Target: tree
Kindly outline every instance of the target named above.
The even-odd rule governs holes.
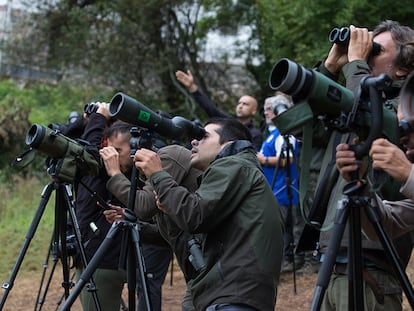
[[[176,69],[191,69],[198,83],[216,102],[219,107],[229,112],[233,111],[236,97],[240,95],[233,88],[229,73],[234,67],[230,62],[235,58],[243,60],[247,73],[237,74],[237,83],[244,86],[244,91],[257,97],[259,101],[273,93],[268,84],[269,74],[275,62],[285,56],[307,67],[312,67],[326,56],[331,46],[327,36],[333,27],[352,24],[372,28],[383,19],[394,19],[411,27],[414,9],[408,0],[402,0],[395,6],[395,1],[387,0],[373,4],[369,1],[353,0],[316,0],[312,1],[262,0],[173,0],[150,0],[146,1],[126,0],[80,0],[42,1],[38,0],[39,8],[33,11],[24,31],[15,36],[13,55],[24,63],[58,69],[67,77],[83,77],[81,83],[104,84],[116,91],[122,91],[137,98],[147,105],[192,118],[196,117],[202,113],[175,80],[174,73]],[[237,41],[234,46],[235,55],[232,51],[225,52],[212,62],[206,62],[205,48],[208,34],[213,31],[226,35],[248,34]],[[216,97],[218,89],[226,95],[221,98]]]

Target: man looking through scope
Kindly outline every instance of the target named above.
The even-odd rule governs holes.
[[[95,103],[95,109],[88,115],[86,128],[82,138],[89,141],[93,144],[101,147],[100,152],[101,158],[103,153],[111,152],[111,166],[106,166],[102,168],[99,176],[88,176],[84,178],[83,182],[104,199],[115,204],[119,202],[106,188],[106,182],[115,170],[126,178],[130,178],[133,165],[130,153],[131,148],[130,143],[132,125],[119,120],[111,121],[110,125],[106,126],[111,117],[109,113],[109,105],[105,103]],[[126,281],[126,275],[125,270],[119,268],[121,235],[117,235],[113,245],[101,260],[93,275],[96,280],[98,298],[102,301],[101,306],[102,310],[119,310],[122,290]],[[81,230],[86,246],[88,261],[91,259],[104,240],[108,231],[111,226],[103,215],[104,208],[91,193],[81,183],[78,188],[78,193],[76,204]],[[144,242],[142,246],[143,257],[146,262],[147,272],[151,273],[153,277],[148,279],[148,283],[153,310],[161,310],[161,287],[165,278],[171,258],[171,250],[167,247],[154,247]],[[97,310],[90,294],[85,287],[81,292],[80,297],[84,310]],[[138,311],[145,307],[144,299],[140,299],[138,306]],[[79,276],[82,272],[83,266],[78,269]],[[138,297],[142,295],[142,290],[138,290]]]
[[[157,227],[161,235],[170,245],[175,254],[181,269],[187,282],[196,276],[196,272],[189,260],[189,252],[187,243],[194,238],[194,235],[184,231],[175,224],[168,215],[159,212],[155,200],[151,183],[147,180],[144,186],[136,191],[134,210],[135,214],[140,218],[145,219],[155,216]],[[190,166],[191,152],[187,149],[178,145],[170,145],[159,149],[158,154],[162,162],[163,169],[169,173],[178,184],[193,192],[197,189],[198,185],[197,180],[202,172]],[[111,176],[107,183],[107,189],[116,196],[119,200],[125,204],[127,203],[130,190],[131,181],[122,174],[116,172],[109,168],[111,165],[111,154],[106,152],[102,152],[102,156]],[[122,209],[113,205],[112,209],[104,212],[107,219],[111,222],[118,220],[122,220],[124,217]],[[195,310],[189,292],[187,292],[182,303],[182,311],[188,311]]]
[[[197,310],[273,310],[275,305],[283,245],[282,237],[283,229],[278,208],[272,192],[264,176],[260,170],[255,151],[252,147],[250,133],[239,121],[232,119],[211,119],[205,126],[205,136],[199,140],[192,140],[191,166],[204,171],[199,188],[193,193],[178,185],[168,173],[163,170],[160,160],[156,153],[144,148],[137,151],[135,158],[135,166],[142,171],[150,181],[155,189],[158,208],[164,213],[172,218],[178,227],[187,232],[204,234],[205,238],[201,244],[201,251],[206,267],[193,279],[189,283],[194,304]]]
[[[87,259],[89,262],[104,239],[110,227],[110,225],[103,216],[103,208],[98,202],[99,200],[91,194],[90,190],[94,191],[104,200],[111,200],[111,196],[105,188],[105,184],[108,177],[104,169],[100,169],[99,176],[85,176],[81,178],[81,183],[76,186],[76,196],[75,207]],[[93,275],[93,279],[97,289],[90,288],[90,290],[96,290],[101,309],[111,311],[119,310],[121,301],[121,295],[124,284],[126,280],[126,272],[118,269],[118,264],[120,252],[120,238],[111,250],[103,257],[100,265]],[[89,115],[84,115],[84,119],[87,123],[81,138],[87,141],[92,145],[101,148],[105,136],[105,143],[119,150],[125,149],[124,141],[128,142],[129,132],[115,127],[109,134],[104,134],[110,119],[107,103],[96,103],[97,109]],[[81,303],[84,311],[97,309],[91,293],[85,288],[80,295]],[[122,171],[128,173],[132,167],[132,163],[127,161],[122,157]],[[78,265],[77,270],[78,277],[82,272],[84,267]],[[129,154],[127,154],[126,160],[129,160]]]

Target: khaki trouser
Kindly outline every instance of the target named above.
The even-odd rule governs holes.
[[[126,272],[121,270],[101,269],[96,269],[93,275],[93,280],[98,290],[97,289],[98,298],[102,311],[120,311],[122,290],[126,280]],[[96,311],[96,305],[91,292],[87,292],[86,285],[82,290],[80,296],[82,307],[84,311]],[[77,277],[79,277],[82,270],[77,269]]]
[[[402,311],[402,292],[398,280],[387,272],[376,270],[369,270],[369,274],[375,279],[378,286],[380,288],[384,291],[384,302],[382,305],[375,296],[374,292],[364,279],[363,283],[365,299],[364,300],[364,311]],[[333,273],[331,276],[330,282],[326,291],[320,310],[323,311],[348,311],[348,275],[340,273],[342,274]]]

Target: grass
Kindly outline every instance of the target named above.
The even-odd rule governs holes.
[[[25,275],[43,270],[43,263],[45,262],[53,231],[53,227],[55,208],[54,192],[53,192],[39,221],[34,220],[34,216],[40,209],[41,196],[44,187],[48,182],[47,180],[43,182],[34,178],[17,178],[12,182],[12,186],[3,185],[0,191],[1,198],[0,205],[0,245],[3,245],[0,249],[0,282],[9,281],[13,269],[18,258],[24,258],[18,272],[17,278],[21,275]],[[37,228],[32,230],[32,237],[28,236],[30,227],[38,222]],[[23,250],[23,246],[28,244],[30,242],[26,251]],[[18,256],[21,251],[24,256]]]

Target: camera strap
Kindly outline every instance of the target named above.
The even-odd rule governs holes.
[[[300,177],[299,194],[300,210],[303,218],[307,223],[307,215],[305,215],[304,206],[304,201],[308,190],[310,170],[310,166],[312,155],[312,137],[313,133],[312,126],[312,122],[306,122],[303,127],[303,137],[301,161],[300,170]]]

